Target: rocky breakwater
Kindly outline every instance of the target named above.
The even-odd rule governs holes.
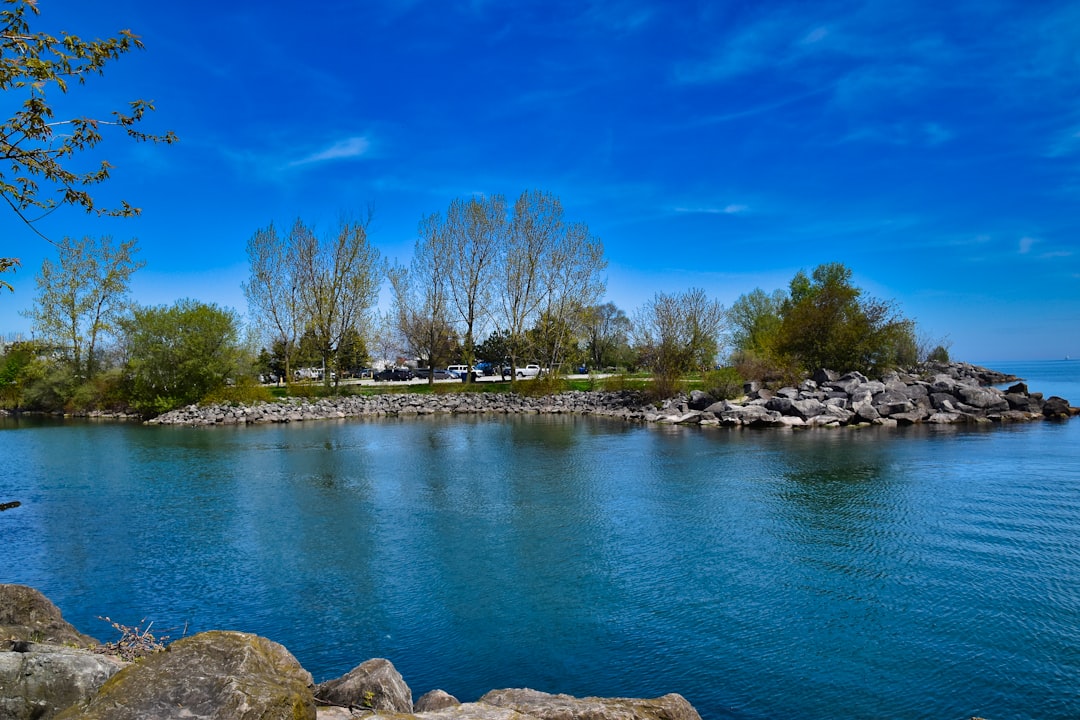
[[[796,386],[770,390],[753,383],[747,385],[745,398],[739,401],[718,401],[704,393],[692,393],[689,397],[667,402],[663,408],[646,415],[646,421],[737,427],[819,427],[865,425],[961,424],[968,423],[1019,422],[1047,419],[1064,419],[1080,414],[1079,410],[1061,397],[1044,398],[1041,393],[1033,392],[1018,378],[964,363],[929,365],[914,372],[891,372],[877,381],[857,372],[841,374],[822,369]],[[1005,391],[992,386],[1013,383]]]
[[[796,386],[770,390],[757,383],[747,383],[745,398],[722,401],[698,390],[660,403],[649,402],[642,392],[630,391],[598,392],[577,391],[536,397],[507,393],[388,394],[373,396],[343,396],[314,400],[294,398],[279,402],[248,405],[188,406],[149,420],[147,424],[201,426],[283,423],[330,419],[462,415],[573,414],[614,418],[634,422],[729,427],[775,427],[794,428],[875,425],[947,424],[1013,422],[1067,418],[1080,414],[1067,400],[1031,391],[1017,378],[966,363],[927,365],[910,372],[894,372],[874,381],[857,372],[842,374],[822,369]],[[993,386],[1013,383],[1004,391]]]
[[[525,396],[514,393],[467,392],[439,394],[397,393],[368,396],[338,396],[312,400],[292,398],[278,402],[247,405],[191,405],[148,420],[147,424],[200,426],[281,423],[350,418],[411,417],[430,415],[508,415],[555,414],[596,415],[631,420],[642,420],[648,405],[641,394],[632,391],[596,392],[574,391],[551,395]]]
[[[454,718],[458,720],[701,720],[700,716],[684,697],[673,693],[654,699],[578,698],[523,689],[492,690],[475,702],[462,703],[444,690],[432,690],[414,701],[412,691],[391,663],[384,659],[369,659],[342,677],[317,684],[286,648],[266,638],[242,632],[210,631],[184,638],[130,663],[99,653],[101,646],[63,621],[56,606],[34,589],[17,585],[0,585],[0,637],[9,638],[0,643],[0,718],[12,720],[133,720],[147,718],[201,718],[205,720],[341,720],[355,717],[436,720]]]

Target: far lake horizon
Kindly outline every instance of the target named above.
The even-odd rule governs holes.
[[[1080,714],[1080,420],[972,427],[953,426],[793,431],[643,426],[582,416],[392,418],[213,428],[149,427],[133,423],[0,418],[0,501],[19,500],[22,506],[0,514],[0,582],[30,585],[44,592],[79,630],[106,641],[115,637],[100,615],[128,624],[153,620],[154,631],[175,637],[214,628],[250,631],[284,644],[319,681],[339,676],[369,658],[386,657],[399,669],[416,697],[438,687],[467,702],[494,688],[521,687],[575,695],[650,697],[674,691],[684,695],[706,720],[851,717],[1068,720]],[[1080,361],[977,363],[1027,378],[1030,389],[1080,404]]]

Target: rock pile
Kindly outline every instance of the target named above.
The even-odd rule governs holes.
[[[473,703],[462,703],[443,690],[433,690],[413,702],[411,690],[388,659],[370,659],[340,678],[317,685],[286,648],[267,639],[242,632],[210,631],[184,638],[136,663],[127,663],[77,647],[97,643],[62,620],[58,609],[38,591],[19,585],[0,585],[0,694],[0,718],[15,720],[134,720],[144,718],[201,718],[205,720],[342,720],[349,718],[492,720],[702,720],[686,698],[672,693],[655,699],[577,698],[522,689],[494,690]]]
[[[1045,398],[1014,377],[964,363],[925,366],[917,373],[891,373],[876,381],[856,372],[841,375],[822,369],[796,387],[786,387],[773,391],[754,383],[748,384],[745,397],[738,401],[718,400],[698,391],[653,405],[642,393],[631,391],[601,392],[578,391],[534,397],[508,393],[389,394],[374,396],[341,396],[311,401],[295,397],[281,402],[250,405],[189,406],[151,419],[148,424],[200,426],[284,423],[326,419],[468,415],[570,414],[615,418],[633,422],[735,427],[817,427],[871,424],[890,425],[1008,422],[1070,417],[1079,413],[1060,397]],[[1004,392],[992,386],[1016,382]]]

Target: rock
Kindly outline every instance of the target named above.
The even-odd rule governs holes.
[[[73,626],[63,620],[61,612],[52,602],[36,589],[21,585],[0,584],[0,649],[6,649],[1,643],[20,641],[89,648],[100,644],[96,639],[78,632]]]
[[[1006,389],[1005,394],[1010,394],[1029,395],[1029,390],[1027,384],[1023,382],[1020,382],[1013,385]]]
[[[177,640],[166,649],[125,668],[110,679],[88,703],[74,705],[56,717],[63,720],[134,720],[146,718],[198,718],[206,720],[316,720],[316,711],[311,689],[312,677],[283,646],[258,636],[240,632],[212,631]]]
[[[603,698],[590,697],[581,699],[565,695],[555,695],[528,689],[505,689],[488,692],[480,699],[480,703],[510,709],[539,720],[700,720],[700,716],[687,700],[680,695],[674,693],[653,699]]]
[[[817,399],[807,399],[805,400],[797,400],[792,403],[792,410],[796,415],[804,420],[808,420],[825,412],[825,405]]]
[[[768,400],[765,404],[765,409],[787,415],[792,413],[793,405],[795,401],[787,397],[781,396],[777,396]]]
[[[902,413],[909,412],[914,409],[914,403],[903,393],[892,390],[886,390],[874,397],[873,406],[881,416],[889,416],[896,413]]]
[[[708,393],[698,390],[693,390],[690,394],[688,405],[689,409],[701,411],[705,409],[716,400]]]
[[[993,388],[963,385],[957,388],[957,396],[966,404],[978,409],[989,410],[1003,410],[1008,408],[1008,402],[1000,391]]]
[[[412,695],[411,690],[389,660],[378,658],[366,661],[341,677],[321,683],[315,689],[315,697],[323,703],[391,712],[408,713],[413,712]]]
[[[7,720],[42,720],[53,717],[60,711],[74,704],[88,700],[105,682],[122,668],[124,663],[113,657],[93,653],[83,649],[25,642],[18,642],[16,651],[0,652],[0,718]]]
[[[414,704],[413,711],[417,713],[435,711],[460,705],[460,700],[440,689],[436,689],[422,695]]]
[[[811,378],[815,384],[819,386],[837,381],[839,379],[840,375],[834,371],[825,369],[818,369],[813,374]]]
[[[1042,412],[1044,416],[1051,418],[1066,418],[1074,414],[1067,401],[1060,397],[1056,396],[1052,396],[1044,401]]]

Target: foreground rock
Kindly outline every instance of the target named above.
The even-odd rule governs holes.
[[[56,717],[65,720],[135,720],[145,718],[199,718],[207,720],[315,720],[316,715],[311,676],[283,646],[258,636],[239,632],[211,631],[178,640],[165,650],[127,667],[113,677],[87,702],[72,706]]]
[[[0,650],[12,650],[15,643],[26,642],[88,648],[100,645],[97,640],[81,633],[63,619],[61,612],[51,601],[36,589],[21,585],[9,584],[0,584]]]
[[[555,695],[527,689],[508,689],[489,692],[480,699],[480,703],[514,710],[524,715],[542,720],[702,720],[696,710],[680,695],[672,693],[655,699],[589,698],[580,699],[565,695]]]
[[[315,689],[315,696],[320,703],[388,712],[408,713],[413,711],[412,692],[400,674],[388,660],[378,658],[366,661],[342,677],[319,684]]]
[[[148,424],[202,426],[277,423],[348,418],[412,417],[428,415],[488,415],[567,414],[606,417],[635,422],[702,426],[794,428],[866,425],[948,424],[1010,422],[1070,418],[1080,412],[1061,397],[1044,398],[1020,381],[1003,391],[991,386],[1015,381],[1019,379],[966,363],[927,365],[912,373],[891,373],[875,381],[857,372],[842,375],[822,369],[796,386],[770,390],[749,383],[746,397],[738,401],[718,400],[700,391],[655,404],[636,391],[598,392],[571,392],[535,397],[498,393],[396,394],[323,398],[313,402],[298,398],[249,406],[189,406],[149,420]]]
[[[75,703],[88,701],[106,681],[120,670],[123,665],[118,659],[97,654],[83,649],[45,644],[18,642],[10,652],[0,652],[0,718],[7,720],[42,720],[53,717],[63,709]]]

